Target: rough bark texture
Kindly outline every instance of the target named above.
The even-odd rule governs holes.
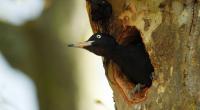
[[[114,77],[118,71],[116,65],[110,62],[104,66],[107,72],[108,79],[113,90],[115,104],[117,110],[200,110],[200,42],[200,0],[108,0],[112,5],[114,14],[111,21],[110,32],[113,36],[117,37],[129,26],[134,26],[141,32],[141,36],[148,52],[155,69],[155,74],[153,83],[152,87],[148,91],[147,96],[145,96],[146,99],[139,103],[129,103],[130,101],[125,98],[124,95],[116,85],[117,82]],[[94,26],[92,22],[91,23],[92,27],[94,31],[96,31]],[[127,6],[126,8],[123,6]]]

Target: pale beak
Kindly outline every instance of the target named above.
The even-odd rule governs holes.
[[[84,41],[86,42],[82,42],[75,44],[69,44],[68,47],[72,47],[83,48],[89,46],[91,46],[94,41]]]

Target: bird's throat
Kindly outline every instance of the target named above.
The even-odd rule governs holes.
[[[117,45],[118,46],[114,46],[116,47],[114,48],[108,52],[108,54],[104,57],[112,60],[116,63],[118,63],[121,59],[121,54],[124,54],[124,47],[123,46]]]

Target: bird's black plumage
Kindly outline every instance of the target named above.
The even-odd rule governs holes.
[[[124,75],[126,76],[129,81],[135,84],[141,84],[147,86],[145,87],[150,87],[152,83],[152,73],[154,70],[149,58],[148,54],[145,49],[144,45],[142,42],[141,38],[139,37],[132,42],[128,42],[131,43],[129,46],[119,45],[113,37],[107,34],[103,33],[96,33],[90,37],[85,43],[81,43],[82,46],[81,47],[86,49],[96,54],[97,55],[102,56],[107,59],[109,59],[116,63],[119,67]]]

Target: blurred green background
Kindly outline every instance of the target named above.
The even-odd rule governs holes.
[[[105,77],[103,67],[101,61],[101,57],[98,57],[84,50],[68,48],[66,43],[79,42],[88,39],[92,34],[85,6],[85,0],[45,0],[43,10],[37,18],[29,20],[21,24],[14,24],[9,22],[9,20],[4,19],[0,21],[0,51],[6,58],[9,63],[13,67],[18,69],[29,76],[34,81],[37,91],[37,95],[39,102],[40,110],[113,110],[112,93]],[[99,100],[103,103],[95,103],[96,100]],[[12,0],[23,2],[24,0]]]

